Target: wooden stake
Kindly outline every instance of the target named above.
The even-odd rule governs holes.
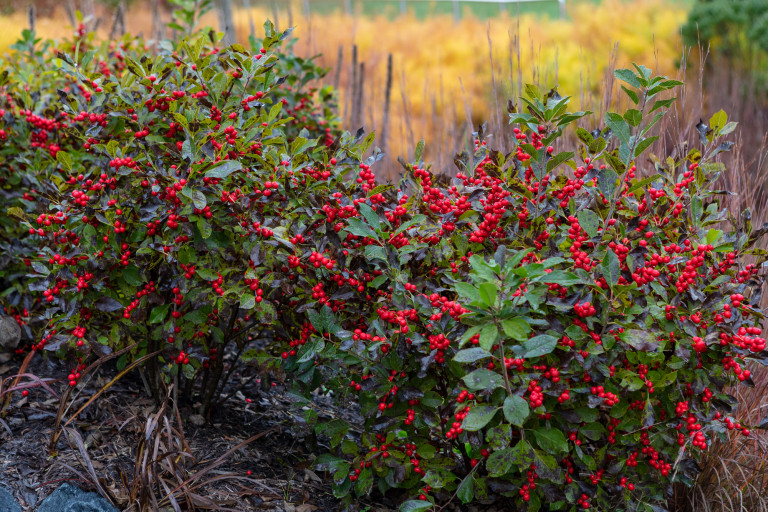
[[[381,137],[382,151],[386,151],[388,144],[388,131],[390,103],[392,84],[392,76],[393,58],[391,52],[388,56],[387,67],[387,72],[384,107],[383,112],[383,118],[381,132]]]
[[[336,69],[333,86],[335,90],[338,90],[342,65],[343,65],[343,45],[340,44],[338,50],[337,64]]]
[[[36,9],[34,4],[30,4],[28,10],[28,19],[29,29],[31,32],[35,32],[36,20]]]
[[[355,113],[356,113],[356,122],[353,128],[361,127],[364,125],[363,112],[364,89],[365,67],[365,62],[360,62],[360,69],[358,78],[357,93]]]
[[[255,37],[255,27],[252,14],[250,0],[243,0],[243,5],[245,10],[246,10],[249,22],[249,33],[251,37]]]

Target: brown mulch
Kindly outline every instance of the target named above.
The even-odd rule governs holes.
[[[281,385],[262,382],[243,389],[206,423],[191,411],[180,410],[188,457],[174,453],[168,458],[185,467],[185,478],[197,474],[234,447],[256,434],[263,434],[258,439],[231,452],[222,463],[199,477],[211,482],[193,491],[223,509],[241,511],[320,512],[342,510],[341,503],[332,495],[330,478],[309,469],[309,463],[324,446],[297,417]],[[33,511],[44,498],[64,482],[105,495],[121,510],[129,506],[129,489],[133,480],[138,446],[146,431],[148,422],[158,411],[158,405],[148,398],[139,377],[129,374],[103,394],[69,425],[51,451],[50,446],[60,400],[39,388],[32,389],[26,398],[15,392],[0,426],[0,484],[12,492],[25,511]],[[94,372],[92,379],[81,383],[70,398],[64,418],[68,418],[117,373],[106,365]],[[66,366],[54,358],[36,355],[27,371],[40,377],[62,379],[50,385],[60,395],[66,388]],[[0,363],[0,379],[15,375],[22,360],[14,358]],[[394,510],[394,504],[359,503],[359,509],[384,512]],[[330,400],[317,396],[317,412],[321,415],[331,409]],[[180,496],[180,510],[192,510]],[[169,427],[179,428],[170,413]],[[196,510],[204,510],[202,501],[196,501]],[[179,481],[166,474],[166,482]],[[158,437],[152,437],[149,444],[153,447]],[[249,381],[243,376],[236,381]],[[160,434],[160,447],[165,438]],[[174,510],[169,506],[159,510]]]

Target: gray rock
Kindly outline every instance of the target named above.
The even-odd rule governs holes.
[[[85,492],[73,485],[65,483],[44,500],[38,508],[36,512],[120,512],[106,500],[95,493],[91,492]]]
[[[5,512],[22,512],[21,506],[18,504],[11,493],[2,487],[0,487],[0,511]]]
[[[0,349],[12,350],[17,347],[21,338],[21,328],[13,317],[0,316]]]

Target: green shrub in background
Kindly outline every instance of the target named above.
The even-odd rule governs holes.
[[[715,65],[726,65],[746,75],[756,77],[764,98],[768,77],[765,73],[766,65],[768,61],[768,1],[764,0],[729,1],[725,0],[702,0],[695,3],[689,14],[687,22],[682,28],[683,41],[685,45],[695,47],[700,44],[704,51],[710,51],[716,57],[723,57],[725,64],[716,58]]]

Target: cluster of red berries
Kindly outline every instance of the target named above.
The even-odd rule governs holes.
[[[604,399],[604,403],[609,407],[611,407],[619,402],[618,396],[613,393],[606,391],[603,386],[594,386],[589,389],[592,394]]]
[[[544,397],[541,386],[538,385],[538,381],[533,380],[528,384],[529,398],[530,409],[535,409],[542,405],[543,405]]]
[[[175,362],[180,365],[184,365],[189,364],[190,360],[189,359],[188,354],[183,351],[181,351],[175,359]]]

